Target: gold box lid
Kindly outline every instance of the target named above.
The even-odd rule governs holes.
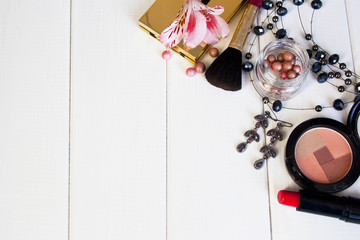
[[[161,32],[170,25],[172,21],[174,21],[178,12],[181,8],[184,3],[184,0],[157,0],[145,13],[139,20],[139,25],[141,29],[142,29],[153,37],[157,39]],[[248,1],[242,0],[203,0],[202,2],[210,6],[215,6],[219,4],[224,7],[224,12],[220,15],[223,19],[229,23],[239,10]],[[178,53],[185,58],[191,62],[196,63],[204,54],[208,49],[211,46],[207,44],[202,44],[195,48],[188,51],[187,52],[184,48],[183,40],[178,45],[172,48],[172,50]]]

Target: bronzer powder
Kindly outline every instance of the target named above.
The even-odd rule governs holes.
[[[333,119],[323,117],[310,119],[303,122],[294,128],[289,137],[286,145],[285,158],[286,169],[293,180],[301,187],[308,190],[330,193],[339,192],[349,187],[356,182],[360,175],[360,99],[354,103],[350,110],[347,121],[347,125]]]
[[[312,181],[324,184],[328,184],[336,182],[340,180],[346,176],[352,166],[353,156],[351,148],[347,140],[340,134],[332,129],[319,127],[304,132],[297,142],[295,148],[295,157],[297,165],[303,174]]]

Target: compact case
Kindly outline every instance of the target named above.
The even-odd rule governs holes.
[[[183,0],[157,0],[145,13],[139,20],[139,25],[141,29],[142,29],[153,37],[157,39],[161,32],[171,24],[171,22],[175,20],[178,13],[185,1]],[[247,1],[243,0],[202,0],[203,3],[213,7],[219,4],[224,7],[224,12],[220,15],[223,19],[229,23],[243,5],[244,7]],[[209,49],[210,45],[205,44],[201,44],[197,47],[189,51],[185,51],[183,42],[181,41],[178,45],[172,48],[176,52],[191,62],[195,63],[203,56],[205,52]]]
[[[360,174],[360,142],[359,129],[360,125],[359,121],[360,109],[360,100],[357,100],[351,109],[348,117],[347,126],[335,120],[327,118],[316,118],[305,121],[296,127],[289,137],[286,148],[286,157],[285,161],[287,169],[290,175],[297,184],[303,188],[315,191],[328,192],[328,193],[341,191],[352,185],[358,178]]]

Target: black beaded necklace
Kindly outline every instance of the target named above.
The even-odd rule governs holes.
[[[312,43],[311,49],[307,49],[309,56],[313,63],[311,65],[311,71],[317,76],[317,80],[320,84],[327,83],[337,88],[338,92],[346,92],[354,95],[355,99],[348,101],[344,101],[341,99],[335,99],[331,106],[316,105],[315,107],[309,107],[299,108],[284,106],[280,100],[277,100],[272,102],[266,97],[257,92],[262,98],[263,103],[268,105],[273,111],[277,112],[282,109],[293,110],[316,110],[314,111],[319,112],[326,108],[333,108],[338,111],[341,111],[345,105],[352,103],[360,98],[360,83],[357,82],[360,76],[353,71],[347,68],[346,64],[340,61],[340,56],[337,54],[331,54],[315,42],[313,35],[313,20],[315,12],[323,6],[321,0],[311,0],[311,6],[313,10],[310,22],[310,32],[306,32],[300,12],[300,7],[304,2],[304,0],[293,0],[293,3],[297,8],[299,20],[301,24],[305,39]],[[243,70],[249,72],[249,77],[252,85],[254,81],[250,72],[254,69],[254,65],[250,60],[252,57],[251,51],[256,39],[265,33],[265,24],[267,29],[270,30],[276,39],[289,38],[283,24],[283,18],[288,12],[287,8],[283,4],[285,0],[280,0],[275,3],[270,0],[264,0],[262,4],[263,9],[267,10],[267,15],[260,25],[253,27],[253,32],[255,36],[249,45],[249,49],[245,55],[246,60],[244,62],[242,66]],[[342,81],[342,84],[338,85],[328,80],[335,78]],[[328,72],[324,71],[324,68],[329,68]]]

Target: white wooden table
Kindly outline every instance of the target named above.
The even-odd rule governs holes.
[[[202,74],[189,79],[184,72],[191,64],[176,54],[166,63],[161,57],[162,45],[139,29],[137,21],[155,0],[26,0],[0,0],[0,240],[8,240],[109,239],[134,240],[147,239],[162,240],[303,239],[360,239],[360,226],[333,219],[297,212],[292,208],[279,205],[275,196],[280,189],[299,189],[287,173],[284,163],[284,140],[278,147],[280,156],[270,160],[264,168],[258,171],[253,169],[253,162],[260,157],[258,150],[263,143],[254,143],[243,155],[235,151],[235,146],[244,139],[243,132],[254,125],[253,116],[263,111],[261,101],[245,77],[242,90],[238,92],[226,92],[209,85]],[[359,74],[360,68],[360,45],[359,16],[360,2],[355,0],[324,0],[324,5],[315,18],[314,29],[318,43],[337,52],[345,62]],[[316,99],[313,94],[319,92],[316,81],[309,80],[300,95],[289,102],[293,106],[327,104],[340,94],[335,89],[324,87]],[[320,113],[313,111],[300,112],[280,111],[279,117],[296,124],[312,117],[325,116],[345,122],[349,107],[340,113],[328,108]],[[298,21],[288,16],[287,27],[294,37],[300,34]],[[353,186],[339,194],[360,197],[360,179]],[[223,51],[229,42],[229,37],[216,45]],[[289,7],[289,16],[295,12],[291,1],[286,1]],[[259,50],[269,40],[264,36],[259,45]],[[202,61],[209,65],[212,60],[207,54]],[[233,31],[238,21],[238,16],[231,25]],[[287,137],[292,129],[287,129]]]

